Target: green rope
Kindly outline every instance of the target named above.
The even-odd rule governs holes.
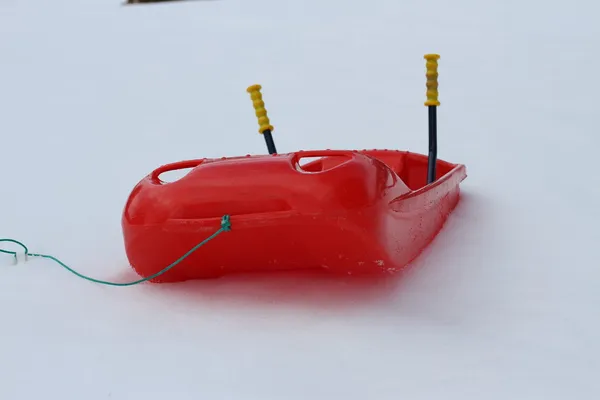
[[[74,270],[58,259],[50,255],[30,253],[26,245],[14,239],[4,239],[0,238],[0,242],[9,242],[19,245],[23,250],[25,256],[37,257],[49,259],[54,261],[72,273],[83,279],[100,284],[115,286],[130,286],[145,282],[164,274],[188,257],[199,248],[213,239],[221,233],[226,232],[231,230],[230,215],[224,215],[221,220],[221,228],[209,237],[198,244],[174,262],[162,270],[148,277],[131,282],[123,283],[117,283],[95,279],[84,275]],[[17,262],[18,252],[0,249],[0,253],[11,254]]]

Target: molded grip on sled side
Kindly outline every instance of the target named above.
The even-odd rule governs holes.
[[[264,106],[264,102],[262,98],[261,89],[261,85],[253,85],[247,88],[247,92],[250,93],[251,99],[255,110],[255,114],[258,119],[259,129],[259,133],[263,134],[266,130],[273,131],[274,127],[270,125],[270,121],[267,115],[267,112]]]
[[[438,106],[441,104],[438,100],[438,70],[437,72],[438,64],[437,60],[441,57],[437,54],[426,54],[424,57],[426,61],[426,77],[427,79],[426,84],[427,90],[426,92],[427,100],[424,104],[427,106]]]

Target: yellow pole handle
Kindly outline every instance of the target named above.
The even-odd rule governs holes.
[[[426,54],[424,57],[426,61],[426,74],[427,80],[426,84],[427,90],[426,92],[427,100],[424,104],[427,106],[438,106],[441,104],[438,100],[438,70],[437,72],[438,64],[437,60],[441,57],[437,54]]]
[[[270,121],[267,115],[267,112],[264,106],[264,102],[262,99],[261,89],[261,85],[253,85],[247,88],[247,92],[250,93],[251,99],[255,110],[255,114],[258,119],[259,128],[258,132],[262,134],[267,130],[272,131],[274,130],[274,126],[270,125]]]

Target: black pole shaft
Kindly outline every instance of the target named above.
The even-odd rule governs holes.
[[[263,133],[267,147],[269,154],[277,154],[277,152],[271,131],[270,129],[266,129]]]
[[[437,150],[437,123],[436,106],[428,106],[429,120],[429,149],[428,170],[428,174],[427,183],[429,184],[435,181],[436,177]]]

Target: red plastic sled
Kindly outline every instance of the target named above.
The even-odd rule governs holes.
[[[152,282],[170,282],[217,277],[232,273],[258,271],[318,268],[338,273],[353,274],[389,273],[400,270],[414,259],[435,237],[459,200],[459,184],[467,176],[464,165],[437,160],[437,177],[433,183],[427,184],[428,156],[392,150],[354,151],[325,151],[297,152],[285,154],[185,161],[163,166],[154,171],[137,184],[127,201],[122,220],[126,251],[130,264],[141,275],[147,278],[171,264],[218,229],[224,215],[231,215],[232,230],[222,234],[193,253],[179,264]],[[165,183],[159,177],[163,172],[192,168],[188,174],[175,182]],[[313,161],[303,164],[303,159],[316,157]]]

